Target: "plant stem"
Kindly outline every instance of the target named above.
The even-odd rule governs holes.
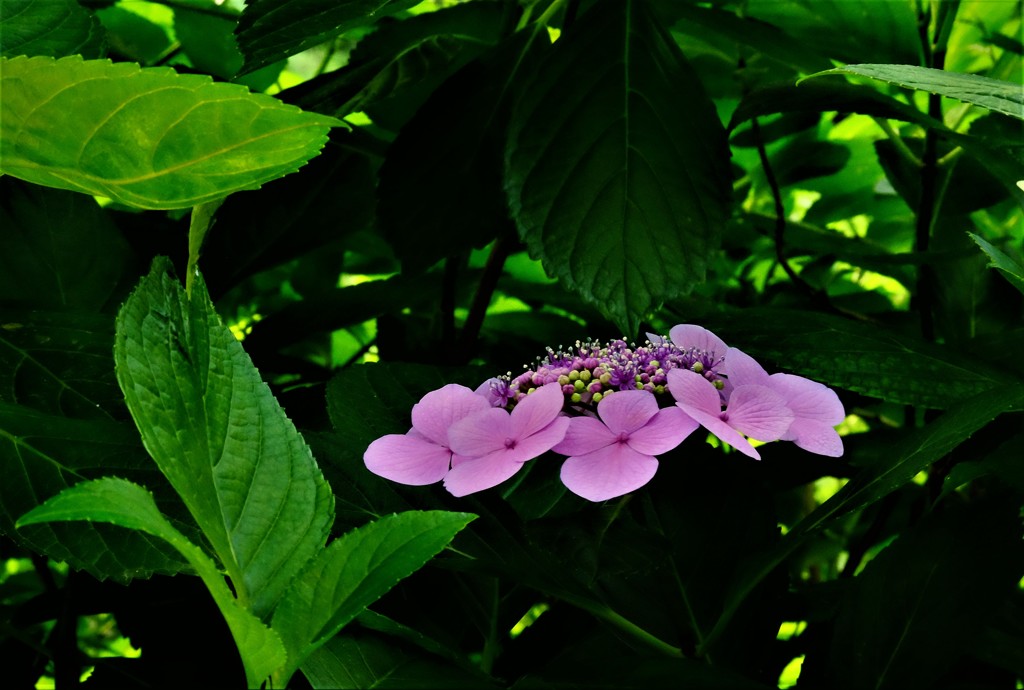
[[[505,262],[514,243],[514,229],[507,227],[494,242],[462,330],[459,348],[459,358],[464,361],[469,359],[473,351],[489,305]]]
[[[918,168],[923,167],[923,162],[914,152],[910,150],[901,136],[895,130],[887,118],[879,117],[872,118],[883,131],[893,144],[898,152],[908,161]]]

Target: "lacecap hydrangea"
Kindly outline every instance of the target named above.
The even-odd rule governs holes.
[[[401,484],[426,485],[441,481],[452,495],[461,496],[489,489],[511,478],[528,462],[548,452],[564,455],[559,478],[571,492],[594,502],[625,495],[647,484],[657,472],[658,456],[675,448],[700,427],[756,461],[761,457],[748,438],[761,442],[788,441],[809,452],[835,457],[843,455],[843,443],[835,428],[846,416],[836,393],[822,384],[794,375],[768,372],[750,356],[700,326],[683,324],[673,327],[666,338],[651,334],[641,347],[620,339],[607,343],[579,342],[567,352],[550,349],[537,366],[514,377],[508,375],[488,379],[475,390],[453,383],[428,393],[411,409],[412,427],[406,434],[389,434],[371,442],[363,457],[369,471]]]

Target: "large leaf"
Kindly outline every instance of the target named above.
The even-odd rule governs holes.
[[[974,74],[964,74],[910,65],[880,64],[853,64],[819,73],[813,76],[832,74],[852,74],[871,78],[913,89],[942,95],[986,108],[1020,119],[1024,119],[1024,91],[1019,84]]]
[[[546,270],[599,308],[627,333],[634,333],[641,318],[665,300],[685,293],[704,279],[708,256],[718,245],[729,192],[728,153],[724,131],[714,109],[673,40],[659,26],[642,0],[601,0],[553,45],[526,85],[512,117],[506,164],[506,184],[515,220],[532,256],[541,258]]]
[[[281,677],[288,680],[312,651],[325,643],[364,609],[388,591],[400,580],[415,572],[450,542],[475,516],[463,513],[409,511],[385,517],[345,534],[333,542],[292,585],[274,612],[272,626],[280,635],[288,652],[288,665]]]
[[[810,377],[828,384],[898,403],[944,409],[985,391],[995,391],[1006,387],[1006,375],[1000,370],[937,345],[872,324],[829,315],[770,308],[728,309],[699,315],[699,308],[684,310],[689,318],[702,317],[701,323],[723,337],[728,343],[753,355],[774,361],[780,369]]]
[[[0,180],[0,224],[5,230],[0,236],[0,305],[23,308],[97,311],[108,303],[120,284],[130,252],[127,244],[107,213],[91,198],[71,192],[40,187],[9,178]]]
[[[1000,271],[1015,288],[1024,293],[1024,268],[1012,258],[994,246],[986,240],[975,234],[969,233],[970,238],[977,244],[990,260],[990,266]]]
[[[0,0],[0,14],[3,18],[3,30],[0,34],[0,57],[13,57],[19,55],[60,57],[77,54],[87,57],[99,57],[103,42],[103,30],[96,18],[73,0]]]
[[[186,564],[166,545],[145,535],[117,529],[105,524],[39,525],[14,531],[15,521],[23,514],[72,485],[113,472],[159,487],[163,480],[141,448],[137,435],[128,423],[100,419],[78,420],[43,413],[21,405],[0,403],[0,524],[0,533],[8,534],[24,547],[87,571],[100,580],[111,578],[122,582],[156,573],[174,574],[188,569]]]
[[[831,647],[830,664],[833,674],[829,687],[841,689],[884,688],[931,688],[982,631],[991,615],[1014,592],[1024,561],[1017,507],[990,500],[966,509],[949,505],[887,548],[856,579],[839,612]]]
[[[322,43],[356,27],[372,24],[380,17],[399,12],[417,4],[416,0],[286,0],[254,0],[246,5],[237,27],[238,43],[246,58],[242,72],[248,72]]]
[[[133,64],[101,60],[85,61],[76,56],[57,60],[46,57],[1,59],[3,99],[0,114],[0,164],[2,172],[34,183],[108,197],[127,205],[150,209],[184,208],[216,199],[238,190],[259,188],[262,184],[295,170],[317,153],[326,140],[327,130],[338,123],[334,118],[302,112],[275,99],[252,93],[240,86],[214,82],[207,76],[177,74],[169,68],[141,68]]]
[[[233,580],[236,591],[258,617],[267,615],[295,575],[324,544],[333,518],[333,497],[305,443],[287,417],[229,329],[220,322],[199,277],[190,298],[171,275],[169,261],[159,258],[119,313],[115,350],[116,375],[148,451],[186,504]]]
[[[63,492],[25,515],[18,522],[19,527],[40,523],[59,521],[78,521],[103,522],[142,532],[166,541],[184,556],[203,580],[224,616],[235,639],[244,664],[249,688],[261,687],[264,680],[285,663],[285,650],[279,637],[238,603],[212,560],[200,549],[174,528],[161,514],[152,496],[142,487],[122,479],[108,477],[80,484]]]

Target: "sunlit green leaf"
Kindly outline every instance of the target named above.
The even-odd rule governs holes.
[[[331,543],[291,586],[273,614],[272,626],[281,636],[288,651],[289,665],[282,677],[287,679],[313,650],[325,643],[367,606],[377,600],[400,580],[415,572],[442,549],[463,528],[476,517],[465,513],[408,511],[383,518],[345,534]]]
[[[213,82],[206,76],[178,74],[167,68],[140,68],[135,64],[89,61],[74,57],[57,60],[49,58],[19,58],[1,61],[3,96],[0,123],[2,172],[39,184],[109,197],[127,205],[150,209],[185,208],[243,189],[252,189],[297,169],[318,152],[334,119],[299,111],[272,98],[250,93],[244,87]]]
[[[908,88],[942,95],[976,105],[1020,119],[1024,119],[1024,90],[1017,84],[980,75],[955,73],[931,68],[899,64],[853,64],[812,75],[816,77],[831,74],[851,74],[868,77]]]
[[[708,256],[717,247],[726,211],[729,175],[724,131],[713,108],[671,37],[655,22],[643,0],[607,0],[596,5],[551,49],[528,82],[513,114],[506,164],[506,186],[520,235],[549,272],[600,309],[628,334],[635,333],[639,320],[665,300],[683,294],[703,280]]]
[[[0,14],[3,18],[3,30],[0,34],[0,57],[13,57],[19,55],[59,57],[78,54],[91,58],[100,56],[103,40],[103,30],[96,18],[73,0],[0,0]]]
[[[267,614],[308,559],[322,548],[333,518],[333,496],[304,442],[228,328],[221,323],[199,278],[190,298],[170,272],[168,260],[159,259],[119,313],[115,349],[116,375],[148,451],[190,510],[228,572],[240,597],[249,600],[252,611],[261,617]]]

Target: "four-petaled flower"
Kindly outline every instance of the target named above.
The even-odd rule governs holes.
[[[658,461],[654,456],[667,452],[680,444],[698,425],[680,409],[673,407],[659,409],[655,395],[645,390],[620,391],[604,397],[597,406],[598,419],[584,416],[571,418],[564,439],[552,449],[556,452],[570,456],[561,467],[561,480],[573,493],[592,501],[602,501],[634,491],[649,482],[658,468]]]
[[[453,462],[462,460],[453,454],[449,440],[449,430],[453,423],[473,413],[491,409],[491,404],[488,399],[461,385],[450,384],[428,393],[412,408],[412,429],[405,434],[389,434],[373,441],[364,453],[364,463],[371,472],[396,482],[409,485],[427,485],[443,480]]]
[[[703,376],[691,371],[676,369],[668,372],[669,389],[681,410],[721,440],[752,458],[760,460],[760,455],[744,436],[761,441],[772,441],[780,439],[786,432],[794,419],[793,412],[786,406],[784,398],[769,387],[761,385],[745,385],[733,386],[724,410],[722,406],[721,397],[717,388]]]
[[[510,478],[523,467],[524,463],[548,451],[563,439],[569,424],[569,417],[560,416],[564,401],[561,385],[555,383],[542,386],[519,401],[510,413],[501,408],[491,407],[484,411],[472,414],[454,423],[447,432],[453,453],[452,469],[444,476],[444,485],[454,496],[462,496],[490,488]]]

